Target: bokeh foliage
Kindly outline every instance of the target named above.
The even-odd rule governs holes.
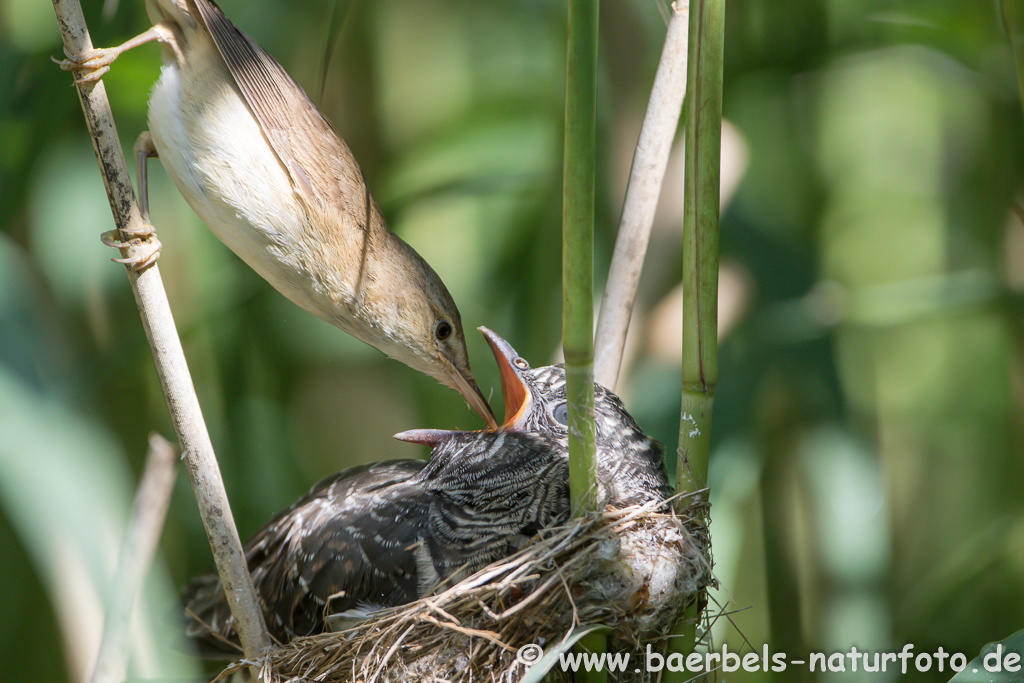
[[[724,110],[750,163],[722,217],[723,303],[745,311],[722,339],[710,472],[719,600],[747,610],[732,617],[751,643],[798,654],[850,648],[976,651],[1024,626],[1024,226],[1010,211],[1021,185],[1024,138],[1016,75],[994,3],[947,0],[729,0],[726,19]],[[48,61],[61,47],[51,7],[41,0],[0,0],[0,509],[0,589],[5,601],[0,676],[17,680],[62,680],[68,663],[52,608],[70,594],[44,592],[61,572],[103,584],[150,429],[171,432],[129,289],[97,235],[112,225],[71,79]],[[340,29],[323,72],[331,3],[223,0],[220,5],[314,93],[359,160],[391,226],[434,265],[458,301],[466,328],[489,325],[538,366],[558,357],[560,311],[560,177],[566,11],[563,3],[454,0],[339,2]],[[322,477],[355,462],[426,454],[389,436],[412,427],[478,427],[480,422],[453,393],[368,349],[285,301],[207,233],[152,161],[152,216],[165,246],[161,267],[242,534],[246,536]],[[655,2],[604,0],[601,9],[596,279],[605,272],[629,161],[665,28]],[[679,412],[679,357],[664,308],[680,278],[681,177],[669,175],[634,322],[632,359],[618,389],[640,424],[674,450]],[[152,612],[169,609],[167,588],[212,567],[202,528],[183,476],[168,521]],[[159,49],[149,45],[122,56],[105,80],[126,148],[145,127],[146,97],[159,69]],[[143,2],[123,0],[108,21],[95,1],[84,3],[95,43],[112,46],[147,27]],[[479,335],[469,332],[470,352],[481,387],[499,394],[496,369]],[[54,550],[65,547],[94,548],[79,569]],[[714,630],[716,643],[743,644],[723,618]],[[949,680],[933,670],[921,680]]]

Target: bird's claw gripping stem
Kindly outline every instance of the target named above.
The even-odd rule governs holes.
[[[80,55],[72,55],[65,50],[66,59],[62,61],[51,57],[51,60],[58,64],[63,71],[88,71],[74,81],[77,84],[93,82],[97,81],[110,70],[110,66],[123,50],[120,46],[114,48],[102,48],[94,49]]]
[[[155,25],[143,33],[113,48],[99,48],[90,50],[80,55],[71,55],[65,47],[64,51],[66,59],[62,61],[51,57],[51,60],[58,64],[64,71],[87,71],[84,75],[76,79],[75,83],[80,84],[98,81],[102,76],[110,70],[110,66],[119,55],[128,50],[153,40],[157,40],[170,46],[174,51],[180,62],[183,58],[174,35],[174,30],[169,26],[161,22]]]
[[[117,229],[101,233],[101,241],[107,246],[117,249],[133,246],[138,248],[142,251],[133,257],[125,258],[113,258],[112,261],[126,265],[134,272],[139,272],[156,263],[163,245],[157,237],[152,225],[146,224],[141,231],[125,231],[127,239],[123,242]]]

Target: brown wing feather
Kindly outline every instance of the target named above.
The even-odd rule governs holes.
[[[366,209],[367,192],[361,172],[349,149],[301,88],[273,57],[231,22],[211,0],[193,0],[197,11],[197,17],[205,24],[236,83],[300,196],[320,208],[335,206],[361,217]]]

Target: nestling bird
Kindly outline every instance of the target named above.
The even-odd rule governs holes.
[[[602,504],[620,506],[639,504],[654,500],[664,500],[674,494],[665,473],[663,447],[643,432],[616,395],[595,382],[595,411],[597,476],[599,491],[598,499]],[[505,408],[503,430],[540,433],[557,442],[561,453],[568,455],[568,418],[565,371],[562,364],[532,369],[507,341],[491,330],[480,327],[499,365]]]
[[[79,81],[97,80],[122,51],[155,40],[162,44],[164,64],[150,99],[149,128],[135,148],[139,159],[142,208],[146,216],[145,159],[157,155],[182,195],[217,237],[279,291],[301,307],[387,354],[459,391],[492,428],[497,423],[470,370],[459,310],[439,276],[412,248],[389,230],[350,150],[296,82],[259,45],[231,23],[211,0],[146,0],[153,28],[118,47],[93,51],[61,62],[62,68],[88,72]],[[155,260],[159,248],[153,245],[149,257],[129,265],[140,269]]]
[[[324,613],[358,619],[382,607],[404,604],[425,595],[444,580],[456,581],[513,552],[541,529],[566,520],[569,510],[567,461],[542,435],[494,432],[448,432],[427,461],[409,460],[386,461],[350,468],[317,484],[309,494],[273,519],[246,544],[246,557],[271,635],[281,642],[324,630]],[[219,579],[213,574],[195,579],[186,589],[184,600],[189,621],[186,631],[208,651],[231,651],[226,645],[235,639],[231,614]]]
[[[347,618],[361,618],[378,608],[403,604],[429,593],[440,581],[460,579],[513,552],[541,529],[561,524],[569,518],[568,468],[564,369],[559,365],[532,369],[501,336],[481,327],[500,365],[507,420],[498,432],[414,430],[395,435],[399,439],[434,446],[429,461],[390,461],[349,469],[316,485],[311,493],[271,521],[246,544],[246,557],[272,634],[281,641],[325,630],[324,613]],[[671,494],[661,459],[662,448],[641,431],[616,396],[599,386],[595,388],[598,471],[603,500],[610,505],[621,506],[668,498]],[[234,638],[228,606],[215,575],[195,579],[184,595],[190,635],[207,647],[222,648]]]

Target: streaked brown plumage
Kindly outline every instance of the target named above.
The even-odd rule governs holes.
[[[444,579],[455,580],[513,552],[538,530],[564,522],[569,516],[567,439],[565,421],[565,373],[561,365],[533,369],[498,335],[481,327],[500,365],[507,418],[500,432],[413,430],[395,436],[400,439],[434,446],[429,461],[392,461],[349,469],[318,484],[309,495],[271,521],[246,544],[247,559],[272,632],[280,641],[325,629],[324,606],[330,601],[329,613],[356,619],[378,607],[399,605],[422,596]],[[642,432],[614,394],[597,385],[595,395],[598,472],[602,502],[618,506],[666,499],[671,493],[664,471],[661,447]],[[228,607],[215,576],[196,579],[186,591],[185,604],[205,625],[191,619],[188,634],[216,647],[232,637]]]
[[[356,619],[380,607],[404,604],[425,594],[443,580],[463,577],[514,551],[539,530],[565,520],[568,514],[567,461],[552,443],[533,433],[451,432],[434,448],[429,461],[388,461],[350,468],[319,483],[310,493],[265,526],[246,545],[246,556],[271,635],[283,642],[324,629],[324,611]],[[214,574],[194,580],[185,591],[186,610],[193,614],[186,632],[214,649],[224,649],[227,641],[234,640],[231,617],[221,585]]]
[[[596,454],[600,500],[605,504],[622,506],[666,499],[674,493],[665,473],[663,446],[643,432],[615,394],[599,384],[595,384],[595,400]],[[490,345],[500,368],[505,407],[505,421],[502,429],[540,433],[557,442],[562,452],[568,452],[567,412],[564,365],[560,364],[532,369],[507,341],[489,329],[481,327],[481,331]]]

